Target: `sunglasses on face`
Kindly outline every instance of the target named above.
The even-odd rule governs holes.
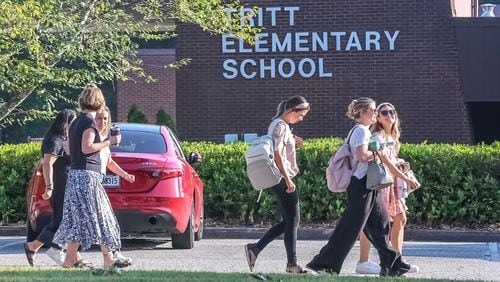
[[[395,116],[396,115],[396,111],[394,110],[383,110],[379,112],[381,113],[380,114],[383,116],[388,116],[390,114],[391,116]]]

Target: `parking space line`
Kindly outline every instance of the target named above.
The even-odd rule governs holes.
[[[0,246],[0,252],[4,249],[9,247],[20,243],[21,242],[27,242],[24,240],[19,240],[21,241],[17,241],[3,245]]]
[[[490,242],[489,244],[488,242],[488,247],[490,255],[490,259],[496,261],[500,260],[500,255],[498,249],[498,244],[496,243]]]

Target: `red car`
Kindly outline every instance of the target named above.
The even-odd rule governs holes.
[[[130,183],[108,171],[103,184],[106,190],[120,225],[122,237],[164,237],[171,234],[173,249],[191,249],[194,245],[194,241],[202,240],[203,230],[203,183],[192,166],[202,161],[198,153],[190,153],[187,160],[177,138],[169,128],[158,125],[117,123],[122,135],[121,143],[117,146],[111,146],[112,157],[121,167],[129,173],[135,175],[136,183]],[[36,166],[28,186],[27,195],[28,217],[28,241],[35,239],[37,235],[50,220],[51,210],[50,200],[43,200],[42,196],[45,185],[42,174],[41,162]]]

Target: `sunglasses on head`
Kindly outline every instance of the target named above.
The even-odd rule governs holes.
[[[393,116],[397,115],[396,114],[396,111],[394,110],[382,110],[381,112],[380,110],[380,114],[383,116],[388,116],[389,114]]]

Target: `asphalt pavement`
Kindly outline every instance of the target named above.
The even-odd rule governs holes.
[[[231,272],[250,273],[246,261],[243,246],[248,243],[256,241],[251,239],[205,239],[195,242],[194,249],[184,250],[172,249],[170,241],[165,238],[150,240],[122,240],[122,254],[135,260],[129,270],[155,270],[184,271]],[[500,266],[499,243],[435,242],[405,242],[403,249],[403,254],[408,263],[419,266],[420,272],[404,276],[411,278],[446,279],[452,281],[467,280],[500,281]],[[257,259],[255,271],[261,273],[285,273],[286,255],[282,240],[275,240],[262,251]],[[0,238],[0,266],[16,267],[21,266],[27,266],[26,258],[23,250],[24,236],[8,236]],[[314,257],[327,241],[321,240],[297,240],[297,257],[300,264],[304,265]],[[359,255],[359,245],[357,242],[346,259],[340,275],[363,276],[355,273],[355,268]],[[50,258],[44,254],[45,250],[41,250],[35,257],[35,269],[58,268]],[[97,267],[102,267],[102,256],[97,247],[81,253],[84,258],[95,263]],[[379,262],[376,250],[372,249],[370,259],[375,262]],[[126,279],[126,269],[121,276]],[[314,281],[313,277],[307,280]]]
[[[464,230],[447,230],[425,229],[405,229],[405,241],[430,242],[500,242],[500,232],[490,231]],[[206,227],[204,230],[204,238],[209,239],[256,239],[261,237],[268,228],[257,228],[241,226],[239,227]],[[333,230],[332,228],[300,228],[298,232],[298,240],[327,240]],[[24,236],[26,233],[26,226],[0,226],[0,236]]]

